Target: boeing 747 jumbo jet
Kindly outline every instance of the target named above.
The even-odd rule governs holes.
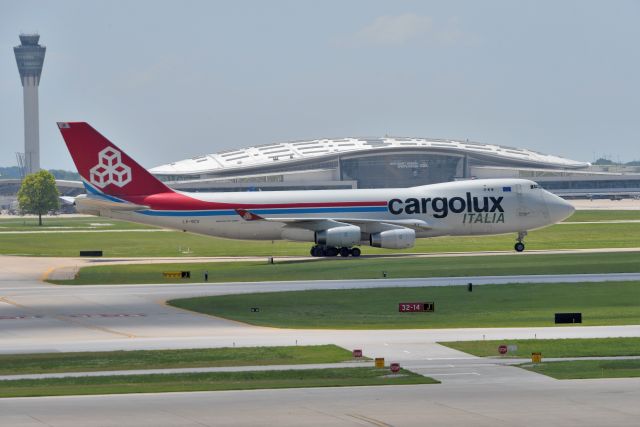
[[[361,252],[357,246],[368,245],[381,248],[402,249],[413,247],[416,239],[447,235],[468,236],[510,233],[517,233],[515,251],[524,251],[523,239],[528,230],[540,228],[562,221],[573,213],[574,208],[561,198],[540,188],[535,182],[521,179],[497,179],[460,181],[404,188],[214,193],[189,193],[172,190],[142,167],[88,124],[83,122],[62,122],[58,126],[88,193],[75,199],[78,212],[232,239],[267,240],[282,239],[315,243],[310,252],[312,256],[359,256]]]

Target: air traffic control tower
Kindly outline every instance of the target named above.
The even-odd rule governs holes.
[[[40,171],[39,127],[38,88],[44,60],[46,48],[38,44],[40,35],[36,34],[20,34],[21,45],[14,47],[14,51],[23,88],[24,114],[25,154],[25,173],[28,174]]]

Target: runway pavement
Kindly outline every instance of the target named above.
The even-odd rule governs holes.
[[[154,395],[45,398],[0,400],[0,425],[155,425],[245,425],[268,424],[291,425],[453,425],[601,425],[637,425],[640,380],[558,381],[489,359],[481,359],[438,345],[438,341],[485,339],[640,336],[640,326],[563,327],[353,331],[335,330],[295,330],[257,327],[168,307],[163,304],[164,300],[177,297],[286,290],[467,284],[506,283],[517,281],[550,282],[621,280],[640,280],[640,274],[602,275],[513,276],[421,279],[204,284],[72,286],[52,286],[39,281],[44,273],[70,260],[65,259],[34,258],[17,260],[3,257],[0,275],[0,352],[7,353],[275,345],[302,345],[334,343],[348,349],[361,348],[369,356],[395,361],[416,372],[441,380],[444,384],[428,386],[194,393]]]
[[[382,341],[389,343],[404,342],[404,335],[420,336],[420,340],[433,343],[437,340],[476,339],[503,334],[515,338],[514,331],[518,331],[520,337],[531,338],[540,333],[556,336],[560,328],[508,328],[501,331],[484,330],[364,331],[289,330],[257,327],[176,309],[164,305],[164,300],[192,296],[316,289],[333,289],[387,287],[464,285],[471,281],[474,285],[522,282],[563,282],[619,280],[640,280],[640,273],[580,275],[551,275],[460,277],[413,279],[385,279],[202,284],[101,285],[97,286],[55,286],[39,282],[38,274],[32,266],[30,276],[26,274],[18,283],[12,280],[13,273],[0,274],[0,337],[3,343],[0,352],[51,351],[79,351],[84,349],[157,348],[212,346],[253,345],[323,343],[337,342],[349,348],[377,345]],[[573,328],[584,336],[610,334],[615,329]],[[616,336],[640,335],[639,329],[632,327],[615,327]],[[50,264],[41,259],[34,259],[46,269]],[[406,359],[404,349],[394,357]]]
[[[493,384],[446,383],[435,385],[296,389],[125,395],[0,399],[0,425],[20,427],[38,427],[177,426],[186,427],[219,426],[260,426],[267,425],[290,426],[467,426],[489,427],[518,426],[545,426],[580,427],[595,426],[637,426],[640,418],[640,382],[632,379],[573,381],[554,381],[541,378],[538,382],[507,381]]]
[[[50,271],[54,266],[77,261],[68,259],[0,257],[6,267],[0,271],[0,353],[19,352],[68,351],[149,348],[181,348],[211,346],[291,345],[336,343],[348,348],[371,348],[370,354],[409,360],[420,352],[420,359],[433,357],[436,341],[457,340],[578,336],[640,336],[640,327],[631,326],[611,327],[465,329],[461,330],[355,331],[295,330],[257,327],[168,307],[163,302],[168,299],[193,296],[314,289],[465,285],[471,281],[474,285],[522,282],[565,282],[619,280],[640,280],[640,273],[581,275],[549,275],[468,277],[278,282],[201,284],[105,285],[93,286],[54,286],[39,281],[43,271]],[[438,350],[451,358],[450,350],[442,349]]]

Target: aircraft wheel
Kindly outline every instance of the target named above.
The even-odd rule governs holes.
[[[518,252],[523,252],[525,248],[525,247],[524,243],[520,242],[518,242],[514,245],[514,249]]]
[[[350,254],[350,252],[349,248],[343,247],[339,249],[339,252],[340,256],[344,257],[348,257]]]
[[[359,257],[361,254],[361,250],[359,248],[355,248],[355,247],[350,249],[351,255],[351,256],[355,257]]]
[[[334,247],[327,247],[325,251],[325,256],[332,257],[337,256],[338,254],[338,249]]]
[[[316,257],[317,256],[316,254],[317,250],[317,246],[313,246],[310,250],[310,254],[312,257]]]

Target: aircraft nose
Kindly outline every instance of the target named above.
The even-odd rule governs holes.
[[[574,213],[575,209],[572,204],[571,204],[560,197],[547,191],[546,196],[546,202],[549,213],[550,219],[555,223],[560,222],[572,215]]]

